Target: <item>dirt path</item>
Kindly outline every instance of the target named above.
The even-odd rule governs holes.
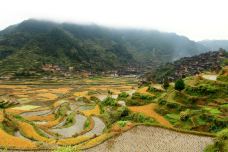
[[[157,121],[162,125],[166,126],[167,127],[172,127],[172,125],[163,117],[154,111],[154,110],[156,106],[156,104],[152,103],[147,105],[141,106],[132,106],[128,107],[131,111],[136,112],[142,113],[153,118]]]
[[[139,126],[138,126],[129,131],[124,133],[121,135],[117,137],[112,138],[97,146],[87,150],[85,151],[87,152],[101,151],[110,152],[203,152],[203,149],[209,144],[213,143],[213,141],[211,137],[205,137],[194,135],[181,133],[165,129],[153,127]]]

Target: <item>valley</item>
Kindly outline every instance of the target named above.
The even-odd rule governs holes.
[[[73,79],[63,79],[43,80],[35,79],[28,81],[24,79],[20,80],[4,80],[0,86],[0,92],[1,96],[0,101],[0,136],[2,140],[0,142],[0,148],[11,150],[28,150],[51,151],[65,147],[77,151],[131,151],[131,149],[149,151],[160,151],[174,149],[174,143],[176,149],[192,152],[195,151],[203,151],[209,144],[213,144],[213,140],[219,132],[227,128],[228,115],[227,111],[228,89],[228,85],[226,80],[227,74],[227,66],[220,73],[214,74],[207,73],[184,78],[185,88],[182,92],[174,89],[174,83],[170,83],[169,87],[165,88],[160,84],[151,83],[151,84],[138,87],[138,79],[135,77],[93,77]]]
[[[151,151],[160,152],[164,151],[181,152],[228,152],[228,64],[227,41],[217,40],[194,41],[175,33],[161,32],[156,30],[111,28],[92,24],[87,25],[64,22],[61,23],[43,20],[29,19],[8,27],[0,32],[0,151],[33,151],[62,152],[97,151],[118,152]]]

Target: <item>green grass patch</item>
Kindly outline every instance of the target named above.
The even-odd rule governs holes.
[[[221,111],[220,111],[216,108],[204,107],[203,109],[209,112],[214,115],[218,115],[221,114]]]

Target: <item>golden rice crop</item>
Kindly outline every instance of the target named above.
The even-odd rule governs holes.
[[[38,141],[49,142],[49,143],[53,141],[52,139],[49,139],[38,134],[34,127],[30,124],[25,122],[19,121],[18,122],[18,126],[20,130],[21,133],[26,137],[30,139],[36,140]]]
[[[87,116],[94,115],[99,115],[100,113],[100,109],[98,105],[96,105],[94,109],[88,110],[86,110],[82,111],[83,114]]]
[[[97,137],[92,139],[87,142],[80,144],[76,147],[79,149],[87,149],[95,146],[101,143],[117,134],[118,133],[111,132],[109,133],[105,133]]]
[[[36,148],[36,144],[30,141],[25,140],[14,136],[10,135],[1,129],[0,130],[0,145],[1,147],[14,148],[24,148],[29,149]]]
[[[135,112],[142,113],[153,118],[157,121],[162,125],[166,126],[167,127],[172,127],[172,126],[165,118],[154,111],[154,110],[157,105],[153,103],[150,104],[142,106],[131,106],[127,107],[132,111]]]
[[[90,139],[92,138],[88,136],[77,136],[79,137],[71,138],[61,139],[57,141],[57,144],[60,145],[64,146],[69,145],[76,145],[89,140]]]
[[[55,116],[52,114],[48,114],[50,115],[40,116],[34,116],[26,117],[27,120],[34,121],[51,121],[55,119]]]
[[[49,128],[53,127],[60,123],[64,118],[62,117],[60,117],[52,121],[48,121],[48,122],[44,124],[40,124],[39,126]]]

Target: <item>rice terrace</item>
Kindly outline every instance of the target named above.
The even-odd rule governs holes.
[[[188,91],[182,93],[176,92],[171,84],[168,90],[163,89],[162,85],[154,84],[147,86],[138,87],[138,80],[134,77],[90,77],[86,78],[44,80],[20,81],[13,80],[4,81],[0,86],[1,99],[0,124],[0,145],[2,149],[13,150],[28,150],[51,151],[64,147],[73,148],[77,151],[163,151],[174,150],[183,151],[202,151],[207,145],[213,144],[214,132],[204,125],[211,122],[201,116],[202,112],[200,109],[204,109],[206,115],[219,116],[221,122],[227,119],[226,104],[222,104],[226,100],[219,98],[215,99],[220,108],[214,108],[214,104],[205,106],[205,97],[201,97],[195,101],[194,106],[199,106],[199,110],[192,110],[187,103],[191,102],[178,99],[183,96],[185,100],[193,100],[192,92]],[[197,83],[215,83],[219,86],[223,86],[226,82],[207,79],[202,76],[194,76],[185,79],[186,83],[190,83],[189,90]]]
[[[0,152],[228,152],[228,32],[227,28],[228,0],[185,0],[73,0],[0,0]]]

